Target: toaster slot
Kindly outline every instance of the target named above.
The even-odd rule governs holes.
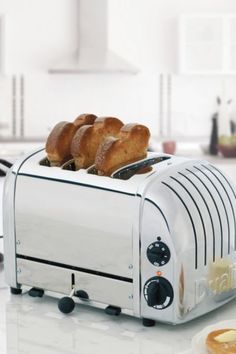
[[[46,156],[45,159],[44,157],[41,161],[40,159],[39,165],[43,166],[50,167],[50,162]]]
[[[117,179],[127,180],[129,179],[136,174],[144,173],[152,171],[151,170],[151,166],[152,166],[163,161],[170,159],[170,157],[168,156],[157,156],[159,157],[155,157],[142,160],[128,165],[119,169],[112,174],[111,177]]]
[[[76,171],[74,160],[75,159],[71,159],[67,161],[61,166],[61,169],[66,170],[72,171]]]
[[[88,174],[98,175],[98,172],[96,168],[95,169],[95,165],[93,165],[89,167],[87,171]]]
[[[76,169],[74,159],[71,159],[64,163],[61,167],[63,170],[76,171]],[[95,167],[95,165],[93,165],[87,169],[87,173],[97,175],[97,171]]]
[[[74,161],[75,160],[71,159],[65,162],[61,165],[61,169],[73,171],[76,171]],[[50,161],[49,161],[47,157],[46,157],[41,160],[40,159],[39,165],[49,167],[51,167]]]

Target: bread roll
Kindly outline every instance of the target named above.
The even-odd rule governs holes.
[[[92,125],[97,117],[96,115],[87,113],[85,113],[80,115],[74,120],[73,124],[77,126],[79,128],[84,125]]]
[[[149,130],[146,126],[138,124],[128,124],[123,126],[117,138],[111,137],[107,137],[100,146],[97,152],[95,162],[95,166],[98,171],[98,175],[110,176],[114,171],[127,164],[137,161],[146,157],[147,155],[147,151],[150,134]]]
[[[117,136],[123,124],[119,119],[112,117],[103,117],[95,119],[94,125],[86,125],[80,128],[75,135],[72,141],[71,146],[71,153],[74,159],[76,168],[77,170],[81,168],[87,168],[94,164],[96,153],[99,146],[105,137],[110,136]]]
[[[77,128],[73,123],[62,121],[57,124],[53,129],[49,135],[46,144],[46,150],[47,156],[51,166],[60,166],[71,157],[70,148],[71,142],[74,135],[77,129]]]
[[[220,329],[222,330],[217,330],[212,332],[208,334],[206,341],[206,346],[210,354],[231,354],[235,353],[236,354],[236,341],[232,341],[220,342],[217,340],[216,341],[216,337],[226,332],[231,331],[231,329]]]

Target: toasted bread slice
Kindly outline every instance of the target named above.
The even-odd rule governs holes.
[[[229,331],[235,331],[235,329],[221,329],[209,333],[206,340],[206,345],[207,349],[210,354],[236,354],[236,340],[234,341],[219,342],[216,338],[220,335]]]
[[[146,157],[147,155],[148,142],[150,137],[149,129],[145,126],[140,124],[128,124],[123,126],[117,138],[111,137],[107,137],[100,146],[97,152],[95,162],[95,166],[98,171],[99,175],[109,176],[116,170],[128,164],[142,159]]]
[[[92,125],[97,117],[96,115],[88,113],[85,113],[80,115],[74,120],[73,124],[77,126],[79,128],[84,125]]]
[[[46,150],[47,156],[51,166],[61,166],[65,162],[71,158],[71,154],[70,150],[71,144],[72,139],[77,130],[81,128],[84,124],[93,124],[97,117],[92,114],[85,113],[80,115],[75,119],[73,123],[68,122],[64,121],[57,124],[52,130],[48,137],[46,144]]]
[[[49,135],[46,144],[46,150],[47,156],[51,166],[60,166],[71,157],[70,148],[71,142],[74,135],[77,129],[77,128],[73,123],[62,121],[57,124],[53,129]]]
[[[71,146],[71,153],[74,159],[76,168],[77,170],[81,168],[87,168],[93,164],[94,164],[95,158],[97,151],[98,147],[105,137],[110,136],[117,136],[123,124],[119,119],[112,117],[102,117],[96,119],[93,125],[86,125],[80,128],[76,133],[72,141]]]

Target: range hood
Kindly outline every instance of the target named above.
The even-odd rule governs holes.
[[[78,0],[78,45],[76,53],[67,57],[49,70],[50,73],[59,74],[104,73],[125,73],[134,74],[139,71],[127,61],[115,53],[108,49],[108,0]]]

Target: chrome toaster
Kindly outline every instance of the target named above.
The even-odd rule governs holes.
[[[73,171],[73,161],[61,167],[49,167],[44,148],[26,156],[13,165],[6,178],[4,194],[4,250],[6,279],[13,294],[20,294],[24,288],[33,296],[41,296],[45,293],[61,298],[58,307],[64,312],[71,312],[74,302],[105,309],[108,314],[117,315],[121,312],[144,319],[144,325],[151,326],[157,321],[177,324],[191,320],[220,306],[235,297],[236,203],[236,188],[221,171],[206,161],[194,160],[162,154],[149,153],[146,159],[125,167],[114,173],[112,177],[98,176],[92,167],[87,170]],[[141,167],[152,166],[151,171],[141,174],[136,173]]]

